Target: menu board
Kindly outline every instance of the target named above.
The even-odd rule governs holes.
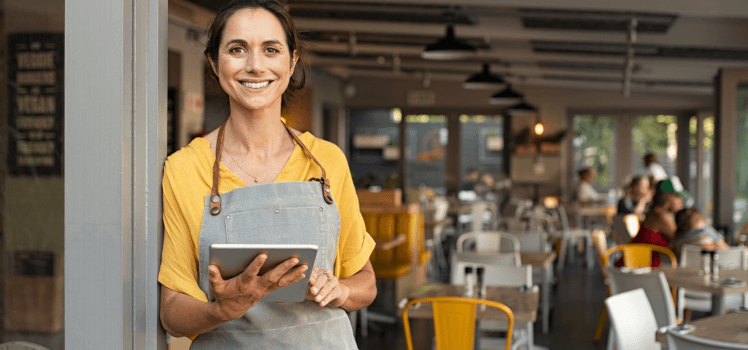
[[[62,33],[8,34],[8,154],[7,161],[10,175],[57,176],[62,175],[64,96],[63,86],[64,60],[64,37]]]

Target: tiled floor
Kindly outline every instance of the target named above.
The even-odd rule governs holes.
[[[535,326],[535,344],[554,350],[580,350],[605,349],[607,338],[607,330],[599,343],[593,343],[593,339],[606,293],[598,265],[593,270],[588,270],[582,265],[581,258],[577,260],[557,275],[558,282],[553,289],[550,331],[546,336],[542,334],[539,321]],[[406,349],[402,325],[371,324],[368,338],[364,339],[357,335],[361,350],[383,349],[394,350]],[[412,324],[415,349],[432,349],[433,329],[431,322],[427,320],[413,320]]]

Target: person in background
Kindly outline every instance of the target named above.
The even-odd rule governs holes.
[[[665,247],[669,247],[670,241],[674,238],[677,231],[677,227],[675,219],[675,214],[683,208],[683,199],[675,193],[664,191],[659,191],[654,197],[652,205],[644,220],[641,224],[639,232],[630,243],[639,243],[650,244]],[[659,267],[660,263],[659,253],[653,253],[652,262],[652,267]]]
[[[728,246],[724,240],[724,236],[717,232],[712,226],[708,226],[704,215],[697,208],[687,208],[676,213],[675,218],[677,226],[677,231],[676,236],[671,245],[677,256],[680,256],[683,246],[687,244],[692,245],[697,245],[704,249],[712,250],[717,249],[727,248]]]
[[[480,177],[480,172],[476,169],[472,168],[474,169],[469,169],[464,178],[464,183],[462,186],[461,190],[464,191],[475,191],[475,187],[479,181]]]
[[[647,153],[643,158],[644,164],[646,168],[647,174],[654,179],[653,183],[656,183],[660,181],[668,178],[667,172],[665,170],[659,163],[657,159],[657,156],[652,153]]]
[[[646,209],[652,199],[653,193],[649,182],[649,178],[645,176],[636,176],[631,181],[627,190],[626,196],[619,201],[617,212],[618,215],[635,214],[639,215],[642,220],[645,216]]]
[[[592,185],[596,177],[596,171],[592,168],[583,168],[578,173],[580,178],[575,192],[576,198],[580,205],[585,206],[595,203],[605,201],[609,198],[607,194],[597,192]]]

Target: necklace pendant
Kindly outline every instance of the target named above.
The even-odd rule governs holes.
[[[254,179],[256,184],[257,182],[258,184],[258,179],[257,178]]]

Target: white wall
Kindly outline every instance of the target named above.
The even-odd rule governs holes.
[[[186,146],[191,141],[187,138],[192,134],[199,132],[203,129],[204,109],[189,105],[188,99],[200,98],[204,107],[205,102],[204,95],[203,55],[205,38],[202,30],[195,30],[191,33],[187,28],[182,25],[170,22],[168,26],[168,50],[181,53],[181,85],[178,98],[179,126],[179,144],[176,145],[176,149]]]

